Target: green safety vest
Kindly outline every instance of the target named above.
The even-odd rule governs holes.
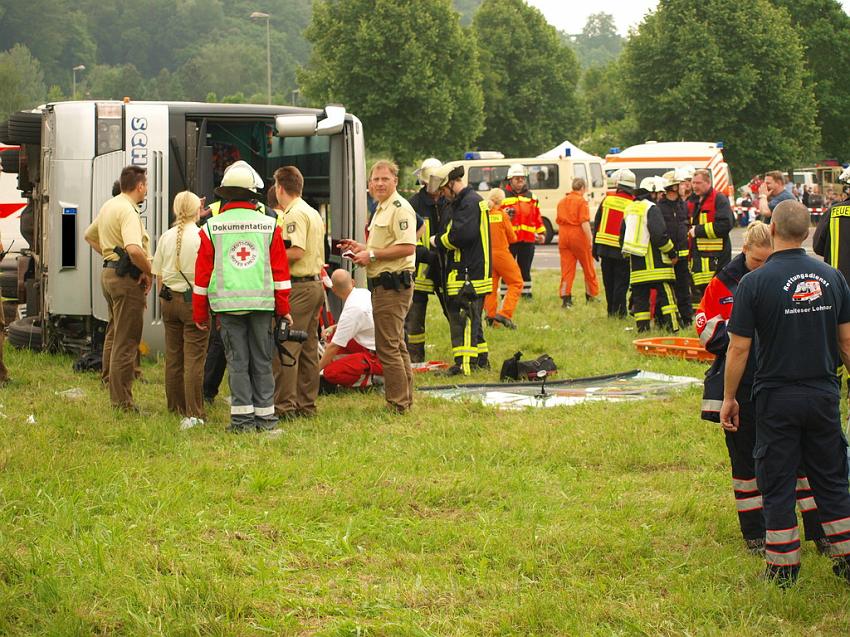
[[[275,220],[255,210],[240,208],[233,208],[213,217],[203,226],[202,231],[207,235],[214,247],[214,266],[207,292],[210,307],[214,312],[275,311],[275,289],[270,260],[270,248],[276,225]]]

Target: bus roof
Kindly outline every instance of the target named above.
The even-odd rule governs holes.
[[[674,162],[707,163],[719,153],[722,153],[722,147],[718,147],[717,143],[711,142],[647,142],[647,143],[631,146],[618,153],[606,155],[606,162],[610,163],[627,162],[631,163],[638,162]]]

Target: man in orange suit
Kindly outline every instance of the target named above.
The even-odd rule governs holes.
[[[561,281],[559,290],[563,308],[572,307],[572,287],[576,272],[576,262],[581,264],[585,281],[585,295],[587,303],[595,301],[599,291],[592,253],[592,236],[590,228],[589,209],[585,199],[586,183],[581,177],[572,180],[572,191],[558,202],[556,222],[559,228],[559,248],[561,268]]]
[[[510,329],[517,329],[512,320],[513,314],[521,294],[523,286],[523,279],[518,265],[510,252],[509,246],[517,241],[510,217],[501,206],[505,193],[500,189],[494,189],[487,200],[490,206],[489,219],[493,281],[492,292],[485,298],[484,305],[488,325],[498,323]],[[498,308],[500,280],[504,280],[507,290],[501,309]]]

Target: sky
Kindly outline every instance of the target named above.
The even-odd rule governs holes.
[[[550,23],[560,30],[573,34],[581,32],[588,16],[594,13],[603,12],[613,15],[619,31],[622,35],[626,35],[630,27],[637,26],[641,21],[643,16],[657,5],[657,0],[596,0],[592,2],[572,0],[527,0],[528,4],[540,9]],[[850,13],[850,0],[840,1],[846,12]]]

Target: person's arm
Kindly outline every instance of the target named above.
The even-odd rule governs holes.
[[[102,249],[99,242],[98,219],[96,218],[86,230],[84,236],[85,240],[98,255],[102,255]]]
[[[204,330],[208,329],[209,312],[208,295],[208,288],[214,265],[214,248],[204,229],[199,231],[201,241],[196,260],[192,301],[193,311],[193,320],[198,328]]]
[[[698,238],[716,239],[727,237],[729,233],[734,225],[734,216],[728,198],[721,193],[717,193],[715,200],[715,210],[714,221],[709,223],[695,225],[693,231],[693,235]]]
[[[376,260],[393,260],[398,258],[407,257],[416,253],[416,244],[397,244],[384,248],[371,250],[375,256]],[[368,265],[370,258],[369,251],[364,248],[356,253],[352,260],[355,264],[363,266]]]
[[[335,343],[331,342],[326,345],[322,356],[319,362],[319,369],[322,370],[323,369],[334,360],[335,356],[337,355],[341,348]]]
[[[768,192],[766,184],[764,182],[759,186],[758,193],[758,211],[761,216],[768,218],[771,216],[772,212],[769,207],[768,196]]]
[[[284,219],[281,225],[288,263],[291,265],[304,257],[309,225],[306,215],[297,209],[293,209]]]
[[[476,241],[480,239],[479,224],[481,212],[477,203],[467,200],[466,204],[457,208],[452,216],[452,220],[446,232],[436,240],[448,249],[465,248],[474,245]]]
[[[275,306],[275,316],[284,318],[291,323],[289,299],[291,288],[289,265],[281,228],[276,226],[273,233],[270,249],[270,261],[273,279]]]
[[[830,233],[829,229],[831,216],[831,209],[826,214],[822,215],[813,236],[813,251],[818,255],[825,258],[826,250]]]
[[[652,205],[647,212],[647,226],[652,246],[658,248],[661,252],[670,256],[675,256],[675,247],[667,232],[667,226],[662,213],[657,205]]]
[[[727,350],[724,377],[724,396],[720,413],[721,425],[725,430],[733,432],[737,431],[739,424],[739,406],[736,399],[736,394],[746,367],[753,339],[729,333],[729,346]]]
[[[508,215],[503,210],[502,215],[502,222],[505,234],[507,240],[509,245],[517,242],[517,238],[512,224]]]
[[[589,221],[585,221],[581,223],[581,228],[584,233],[589,245],[592,245],[592,234]]]

